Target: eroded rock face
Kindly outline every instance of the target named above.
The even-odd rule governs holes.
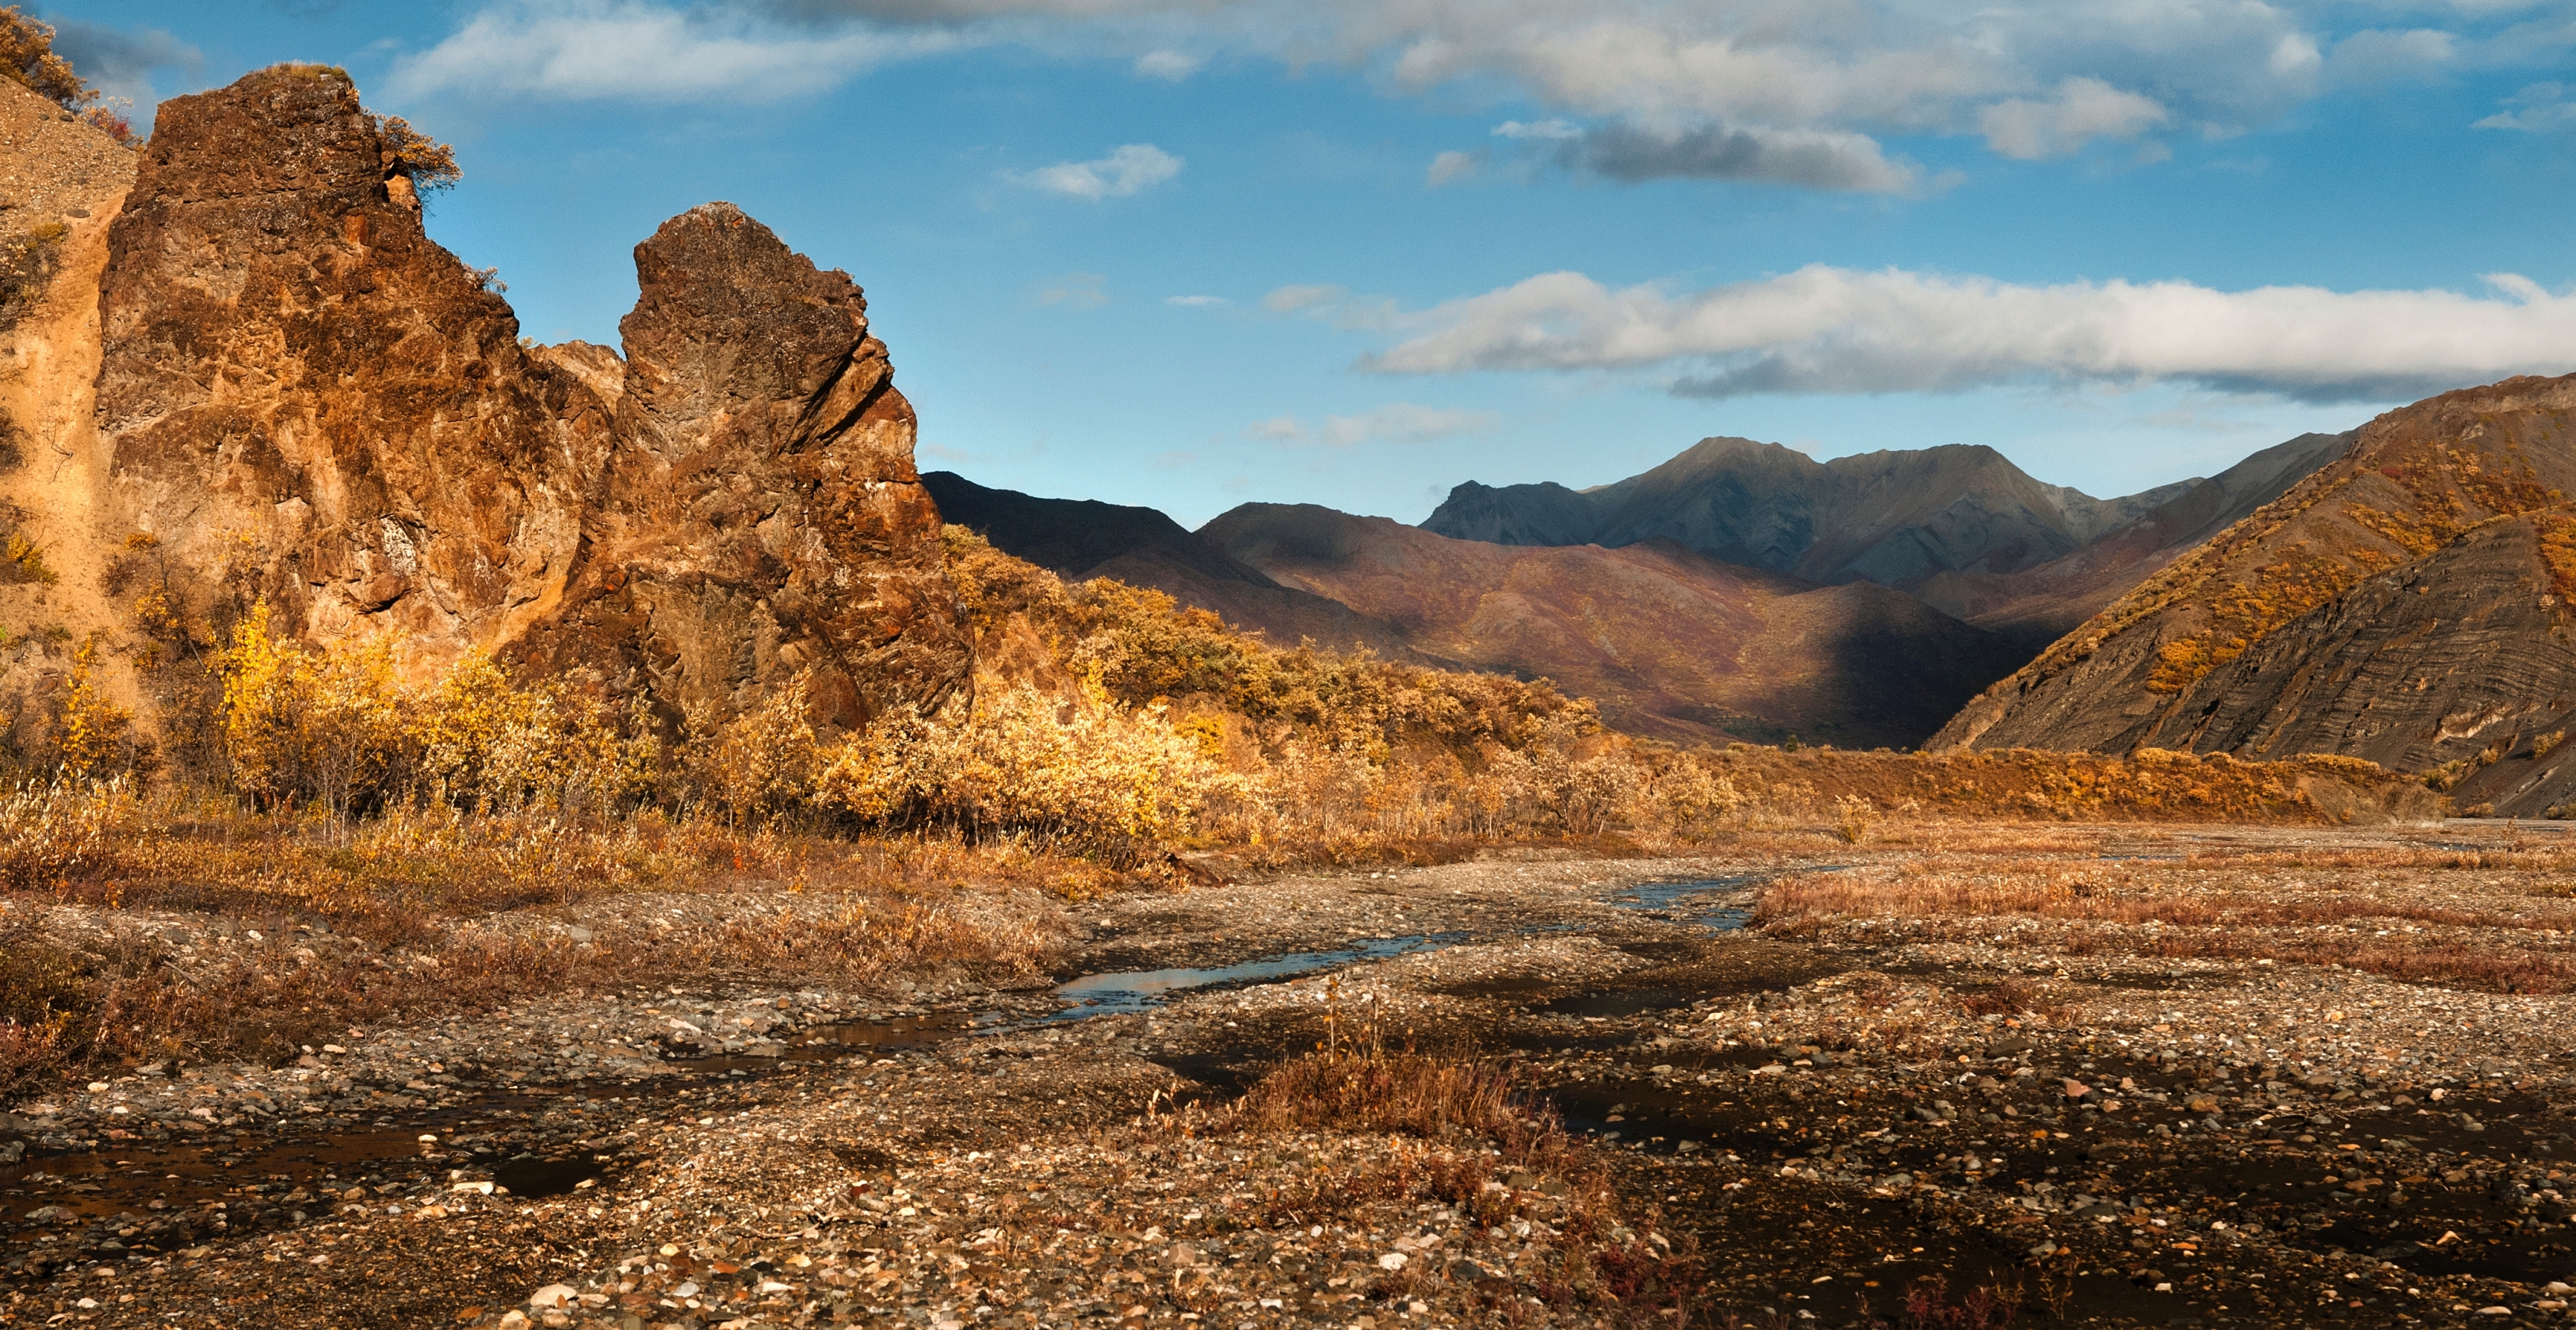
[[[556,605],[580,543],[580,517],[612,444],[606,409],[580,381],[522,353],[510,306],[422,231],[419,213],[386,187],[394,175],[374,126],[345,75],[297,69],[255,73],[226,89],[164,102],[126,204],[112,226],[102,289],[97,411],[122,509],[135,530],[159,537],[169,561],[190,574],[188,591],[217,619],[264,597],[283,624],[317,641],[391,630],[430,664],[509,638]]]
[[[820,270],[734,206],[718,202],[676,217],[636,249],[642,296],[620,328],[628,352],[615,417],[618,440],[565,611],[529,634],[518,655],[535,668],[589,672],[614,687],[641,686],[689,714],[733,714],[782,674],[811,669],[822,719],[851,726],[895,703],[935,704],[963,681],[969,654],[938,544],[939,515],[914,470],[915,413],[895,388],[884,345],[869,335],[863,295],[844,272]]]
[[[722,723],[794,671],[814,671],[822,721],[850,724],[897,702],[935,703],[963,682],[971,662],[940,556],[937,515],[913,471],[914,421],[847,274],[821,271],[730,205],[712,204],[674,219],[636,250],[643,295],[622,326],[628,356],[584,344],[524,346],[508,303],[423,232],[419,211],[353,88],[337,70],[264,70],[222,90],[165,102],[125,209],[110,228],[96,410],[123,518],[153,536],[191,611],[217,623],[265,598],[283,625],[315,643],[394,633],[413,667],[427,671],[477,647],[534,672],[566,673],[615,698],[641,691],[667,719]]]

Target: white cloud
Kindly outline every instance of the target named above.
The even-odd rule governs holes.
[[[1911,165],[1888,161],[1875,141],[1863,135],[1823,130],[1778,130],[1716,126],[1666,132],[1614,122],[1565,141],[1556,156],[1561,165],[1629,183],[1660,178],[1733,179],[1841,191],[1900,193],[1913,187],[1919,174]]]
[[[1088,161],[1062,163],[1008,176],[1016,183],[1045,192],[1094,201],[1112,197],[1127,197],[1176,177],[1186,160],[1150,144],[1127,144],[1114,149],[1108,156]]]
[[[767,25],[747,14],[718,8],[676,10],[639,0],[520,0],[487,8],[431,49],[395,60],[390,83],[399,98],[440,94],[521,95],[568,99],[617,99],[767,101],[821,91],[886,62],[957,49],[971,42],[965,33],[943,29],[893,30],[859,27],[820,32]]]
[[[1307,433],[1301,422],[1291,416],[1280,416],[1245,427],[1244,436],[1256,440],[1285,443],[1301,441]]]
[[[57,30],[53,50],[71,62],[81,77],[107,96],[126,98],[147,111],[157,100],[151,75],[160,69],[172,69],[189,75],[201,72],[204,62],[200,49],[162,30],[148,28],[122,29],[57,17],[47,21]]]
[[[1989,105],[1979,111],[1979,125],[1994,152],[2021,160],[2037,160],[2073,153],[2094,138],[2132,139],[2171,120],[2170,113],[2153,99],[2117,88],[2097,78],[2077,77],[2063,80],[2054,97],[2044,101],[2017,98]]]
[[[1452,150],[1439,153],[1428,166],[1425,177],[1426,188],[1438,188],[1471,178],[1481,169],[1485,159],[1484,153]]]
[[[1172,50],[1154,50],[1139,56],[1133,64],[1133,71],[1140,76],[1176,81],[1184,80],[1198,71],[1202,62],[1195,56]]]
[[[1275,289],[1263,297],[1262,305],[1271,311],[1285,313],[1307,310],[1332,303],[1347,294],[1347,289],[1337,285],[1289,285]]]
[[[1105,290],[1106,276],[1097,273],[1076,272],[1063,275],[1037,291],[1035,297],[1038,304],[1073,309],[1097,308],[1110,302]]]
[[[1327,415],[1318,436],[1323,444],[1341,449],[1369,441],[1426,442],[1463,435],[1489,433],[1500,427],[1502,417],[1493,411],[1440,408],[1397,402],[1354,415]]]
[[[2536,0],[2331,4],[2324,0],[2030,0],[2008,5],[1956,5],[1927,0],[1845,0],[1805,6],[1769,0],[485,0],[446,41],[396,61],[393,92],[758,101],[812,93],[892,61],[1005,43],[1053,58],[1123,60],[1140,78],[1190,78],[1209,59],[1235,57],[1366,70],[1393,94],[1454,90],[1523,100],[1533,109],[1495,132],[1533,144],[1564,142],[1559,161],[1616,181],[1685,176],[1877,191],[1912,189],[1914,169],[1881,146],[1893,137],[1982,135],[1999,153],[2033,159],[2067,155],[2093,139],[2133,140],[2160,130],[2224,137],[2275,122],[2327,86],[2414,81],[2452,69],[2548,64],[2576,45],[2576,25]],[[1082,163],[1066,163],[1064,181],[1087,190]],[[2416,27],[2369,26],[2405,12]],[[1120,178],[1094,170],[1101,194]]]
[[[1194,308],[1224,306],[1231,303],[1227,298],[1213,295],[1193,294],[1166,297],[1164,303],[1173,306]]]
[[[2556,81],[2528,85],[2503,103],[2510,109],[2474,122],[2473,128],[2542,132],[2576,126],[2576,90]]]
[[[1396,318],[1415,335],[1362,361],[1362,368],[1398,373],[1676,368],[1684,395],[1955,390],[2022,381],[2135,383],[2168,380],[2317,400],[2399,399],[2519,373],[2562,373],[2576,368],[2576,295],[2553,295],[2518,275],[2490,275],[2485,297],[2442,290],[2336,292],[2308,286],[2225,292],[2185,282],[2082,282],[2040,287],[1892,270],[1867,272],[1817,265],[1778,277],[1674,295],[1652,285],[1613,290],[1577,272],[1554,273]]]

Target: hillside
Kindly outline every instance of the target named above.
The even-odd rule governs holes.
[[[1423,528],[1455,537],[1522,545],[1624,545],[1661,536],[1716,559],[1786,572],[1821,583],[1864,580],[1910,592],[1925,602],[2036,652],[2178,552],[2257,507],[2324,459],[2324,436],[2306,436],[2252,457],[2218,478],[2185,480],[2109,501],[2035,480],[1991,448],[1962,445],[1850,455],[1821,463],[1785,447],[1737,438],[1710,438],[1650,471],[1594,490],[1577,491],[1551,483],[1494,488],[1470,482],[1456,487]]]
[[[979,485],[951,471],[924,472],[923,483],[946,521],[975,530],[1003,552],[1076,582],[1101,577],[1162,591],[1184,605],[1214,612],[1230,624],[1260,632],[1273,643],[1291,647],[1306,639],[1334,651],[1363,646],[1390,657],[1409,654],[1401,629],[1306,590],[1287,587],[1211,546],[1157,509],[1092,501],[1047,498]]]
[[[2522,378],[2436,397],[2384,415],[2360,429],[2350,451],[2218,537],[2176,561],[1961,712],[1935,742],[1989,748],[2024,746],[2114,752],[2146,747],[2265,756],[2335,752],[2419,771],[2457,762],[2455,800],[2513,813],[2536,813],[2567,802],[2576,771],[2550,761],[2576,707],[2576,647],[2570,647],[2569,597],[2576,588],[2576,522],[2564,496],[2576,487],[2576,378]]]
[[[2184,482],[2180,492],[2072,553],[2018,572],[1954,571],[1934,574],[1911,589],[1924,602],[2017,643],[2034,654],[2074,629],[2143,578],[2285,493],[2289,487],[2351,445],[2352,434],[2307,434],[2254,454],[2214,477]]]
[[[1548,678],[1598,703],[1606,722],[1630,732],[1680,740],[1802,738],[1851,748],[1916,744],[1957,704],[2020,659],[2010,646],[1897,593],[1863,583],[1828,587],[1766,570],[1728,565],[1660,539],[1617,548],[1517,546],[1452,539],[1380,518],[1355,517],[1319,507],[1254,504],[1229,511],[1200,532],[1212,546],[1288,585],[1326,596],[1399,626],[1415,648],[1477,668]]]

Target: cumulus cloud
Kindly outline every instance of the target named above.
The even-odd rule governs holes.
[[[202,71],[204,60],[198,48],[156,28],[121,29],[70,19],[48,20],[57,31],[53,49],[70,61],[79,74],[106,95],[131,99],[137,107],[148,108],[157,101],[151,77],[158,70],[169,69],[192,75]]]
[[[2473,128],[2543,132],[2576,126],[2576,90],[2556,81],[2527,85],[2504,103],[2509,109],[2474,122]]]
[[[2064,80],[2053,97],[2043,100],[2016,98],[1986,106],[1979,113],[1979,126],[1994,152],[2020,160],[2038,160],[2073,153],[2095,138],[2132,139],[2171,120],[2170,113],[2153,99],[2117,88],[2096,78],[2077,77]]]
[[[1698,177],[1881,192],[1910,188],[1913,170],[1880,147],[1894,137],[1980,135],[1999,153],[2033,160],[2068,155],[2089,142],[2180,130],[2217,138],[2273,123],[2327,86],[2411,81],[2449,69],[2544,61],[2576,44],[2576,26],[2517,0],[2463,0],[2447,5],[2335,5],[2316,0],[2038,0],[2009,5],[1946,5],[1910,0],[1788,5],[1759,0],[485,0],[446,41],[397,61],[394,91],[756,101],[811,93],[890,62],[1003,43],[1055,58],[1120,60],[1139,77],[1185,79],[1217,55],[1364,69],[1395,95],[1451,90],[1518,98],[1532,107],[1521,137],[1563,140],[1570,163],[1608,180]],[[2417,27],[2369,26],[2393,10],[2425,14]],[[1465,164],[1451,157],[1442,178],[1462,179]]]
[[[1895,193],[1912,188],[1919,174],[1911,165],[1889,162],[1876,142],[1864,135],[1834,131],[1712,127],[1667,132],[1614,122],[1567,139],[1557,153],[1561,165],[1626,182],[1676,177],[1754,181],[1840,191]]]
[[[1301,422],[1294,417],[1281,416],[1254,423],[1244,429],[1244,436],[1250,439],[1269,442],[1290,443],[1301,441],[1306,437],[1306,432]]]
[[[1227,298],[1213,295],[1193,294],[1166,297],[1164,304],[1181,307],[1209,307],[1224,306],[1231,303]]]
[[[861,26],[824,32],[776,26],[744,11],[719,8],[673,9],[639,0],[521,0],[484,10],[436,46],[395,60],[390,81],[398,97],[444,94],[521,95],[577,100],[606,99],[767,101],[819,92],[884,63],[957,49],[971,40],[962,32],[940,29],[893,31]]]
[[[1289,313],[1312,309],[1337,301],[1349,293],[1344,286],[1327,285],[1289,285],[1275,289],[1264,296],[1262,302],[1264,307],[1274,312]]]
[[[2369,29],[2352,34],[2336,44],[2324,68],[2329,78],[2340,84],[2368,86],[2420,81],[2444,74],[2458,58],[2460,42],[2454,34],[2434,29],[2393,30]]]
[[[2308,400],[2391,400],[2519,373],[2562,373],[2576,367],[2576,295],[2553,295],[2518,275],[2490,275],[2483,296],[2442,290],[2337,292],[2311,287],[2270,287],[2229,293],[2185,282],[2080,282],[2044,287],[1892,270],[1869,272],[1817,265],[1787,275],[1679,294],[1648,285],[1614,290],[1577,272],[1552,273],[1398,318],[1414,335],[1362,361],[1363,369],[1401,373],[1449,373],[1484,370],[1679,370],[1675,391],[1691,396],[1956,390],[2018,382],[2189,382],[2232,391],[2270,392]]]
[[[1073,198],[1096,201],[1106,198],[1130,196],[1178,176],[1186,161],[1151,144],[1129,144],[1118,147],[1105,157],[1088,161],[1062,163],[1008,176],[1015,182],[1029,188]]]

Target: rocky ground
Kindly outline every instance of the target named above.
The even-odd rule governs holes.
[[[1280,878],[1084,904],[1054,980],[1009,990],[953,983],[874,991],[598,991],[421,1027],[357,1030],[282,1067],[156,1065],[16,1103],[0,1127],[0,1325],[1164,1326],[1817,1325],[2559,1323],[2576,1276],[2569,984],[2576,915],[2556,837],[2460,824],[2421,833],[2082,829],[1958,832],[1856,847],[1791,839],[1687,861],[1518,860]],[[1529,1090],[1525,1132],[1455,1137],[1250,1127],[1226,1106],[1280,1061],[1328,1040],[1510,1061]]]

